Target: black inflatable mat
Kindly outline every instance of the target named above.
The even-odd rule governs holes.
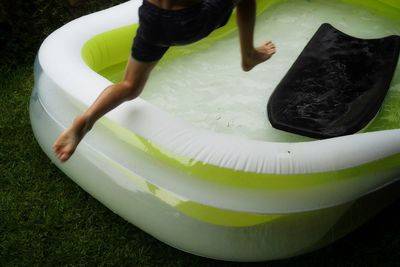
[[[389,88],[397,64],[400,47],[400,36],[391,36],[379,39],[372,39],[368,40],[355,38],[339,31],[329,24],[322,24],[274,91],[269,100],[267,107],[268,117],[273,127],[282,130],[315,138],[328,138],[355,133],[366,127],[371,120],[375,117]]]

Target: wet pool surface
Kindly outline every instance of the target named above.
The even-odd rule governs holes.
[[[308,138],[274,129],[269,123],[266,113],[266,105],[271,94],[304,47],[322,23],[329,23],[344,33],[360,38],[379,38],[395,34],[400,35],[400,26],[398,22],[376,15],[365,9],[336,1],[318,0],[300,0],[284,2],[271,7],[257,18],[255,34],[255,45],[270,39],[277,45],[277,53],[269,60],[247,73],[241,70],[239,44],[237,32],[219,41],[209,49],[184,56],[156,67],[141,97],[164,110],[177,116],[191,123],[195,126],[208,129],[217,132],[231,134],[255,140],[290,142],[309,140]],[[381,111],[377,118],[367,130],[376,130],[400,127],[400,68],[397,68],[390,90],[385,100]],[[121,77],[124,67],[122,63],[102,73],[102,75],[114,81]]]

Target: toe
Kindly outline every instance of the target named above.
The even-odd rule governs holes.
[[[71,154],[65,153],[63,153],[61,154],[59,159],[64,162],[65,161],[69,159],[70,155]]]

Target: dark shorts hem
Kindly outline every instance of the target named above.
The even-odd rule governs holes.
[[[233,0],[205,0],[188,8],[177,10],[166,10],[158,7],[144,0],[142,5],[139,9],[139,27],[136,35],[134,39],[131,51],[131,57],[143,62],[150,62],[160,60],[170,46],[177,45],[186,45],[197,41],[207,36],[216,29],[226,25],[230,17],[234,7]]]

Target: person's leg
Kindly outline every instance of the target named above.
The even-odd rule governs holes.
[[[236,5],[237,9],[237,20],[239,31],[240,41],[242,60],[242,66],[243,70],[248,71],[255,67],[257,65],[269,59],[276,51],[275,45],[270,41],[264,43],[258,47],[254,47],[253,41],[254,33],[255,22],[256,12],[256,0],[233,0]]]
[[[105,114],[124,102],[136,98],[141,93],[150,74],[157,62],[143,63],[135,60],[131,58],[128,63],[125,71],[125,75],[123,81],[110,86],[103,91],[92,105],[82,114],[76,117],[71,126],[67,129],[58,137],[53,146],[54,151],[58,158],[62,161],[68,160],[75,150],[77,146],[87,132],[91,129],[95,122]]]

